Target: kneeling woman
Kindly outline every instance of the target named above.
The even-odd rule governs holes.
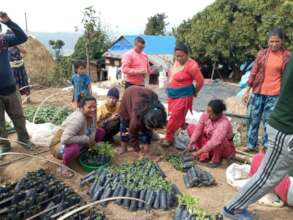
[[[78,157],[80,153],[87,150],[89,146],[93,145],[97,142],[103,140],[105,133],[103,129],[96,128],[96,98],[89,96],[85,96],[87,97],[83,97],[79,103],[79,108],[69,115],[62,125],[63,129],[63,133],[61,137],[61,146],[56,150],[55,155],[58,159],[62,159],[64,164],[68,166],[72,160]],[[62,171],[62,175],[68,178],[73,175],[65,167]]]
[[[162,128],[166,125],[166,121],[167,115],[163,105],[159,100],[157,94],[151,90],[143,87],[136,86],[132,86],[127,89],[124,94],[121,101],[120,109],[121,127],[120,127],[122,147],[121,154],[127,152],[127,145],[128,141],[136,152],[140,151],[139,145],[142,144],[143,153],[148,153],[151,142],[152,136],[152,129]]]
[[[235,155],[235,147],[232,140],[233,138],[233,133],[232,126],[229,120],[223,113],[226,109],[226,107],[222,100],[213,100],[209,102],[206,112],[201,115],[199,122],[195,125],[189,125],[188,132],[191,137],[190,142],[187,148],[187,151],[192,151],[195,149],[196,151],[193,155],[198,158],[199,161],[205,161],[211,159],[210,167],[216,167],[221,164],[222,158],[232,159]]]

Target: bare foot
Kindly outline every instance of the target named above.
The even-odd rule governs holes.
[[[74,173],[65,166],[61,166],[60,170],[61,174],[62,177],[66,179],[71,179],[74,175]]]
[[[119,153],[120,155],[124,154],[128,152],[128,149],[125,147],[121,147],[121,149]]]

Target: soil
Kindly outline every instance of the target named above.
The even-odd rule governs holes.
[[[207,168],[204,164],[199,164],[199,166],[211,173],[215,178],[217,182],[217,186],[209,187],[196,188],[187,189],[184,184],[183,179],[183,173],[175,170],[170,163],[165,160],[165,156],[171,153],[177,152],[174,148],[165,149],[161,148],[158,142],[152,145],[150,159],[157,161],[167,176],[166,178],[177,185],[181,192],[190,194],[200,199],[200,206],[210,213],[218,213],[227,201],[235,194],[235,190],[225,182],[225,169],[227,165],[223,164],[221,167],[214,169]],[[75,190],[87,201],[89,201],[86,191],[88,187],[80,188],[79,183],[80,177],[86,173],[81,168],[76,161],[71,166],[77,173],[72,180],[62,179],[56,165],[43,160],[32,158],[26,158],[3,166],[1,165],[16,158],[20,158],[23,156],[7,156],[0,161],[0,184],[9,181],[15,181],[21,178],[27,172],[43,168],[48,170],[61,179]],[[112,220],[167,220],[172,219],[175,210],[166,211],[154,210],[147,212],[143,211],[131,212],[111,203],[105,208],[98,207],[105,212],[107,219]],[[279,208],[274,208],[264,207],[257,205],[252,205],[249,210],[256,211],[257,219],[266,220],[282,220],[291,219],[292,211],[289,207]],[[46,151],[45,153],[41,153],[39,156],[61,163],[61,161],[56,159],[50,154],[49,149],[40,148],[32,152],[24,149],[17,144],[13,143],[12,147],[12,151],[17,152],[36,153]],[[58,93],[61,89],[47,89],[39,91],[33,91],[32,96],[32,102],[36,104],[40,103],[44,98],[51,94]],[[120,164],[123,160],[132,161],[138,159],[139,155],[135,152],[131,151],[123,155],[118,155],[118,146],[115,150],[115,155],[113,160],[114,164]],[[71,94],[55,97],[48,103],[60,104],[70,106],[71,98]],[[15,134],[9,138],[15,139]]]

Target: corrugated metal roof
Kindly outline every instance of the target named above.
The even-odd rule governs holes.
[[[120,54],[125,52],[133,47],[134,41],[137,36],[141,36],[145,41],[146,43],[145,47],[144,52],[149,55],[160,54],[173,54],[176,43],[176,38],[173,36],[165,36],[143,35],[126,35],[118,38],[108,50],[107,52],[114,53],[118,53]]]

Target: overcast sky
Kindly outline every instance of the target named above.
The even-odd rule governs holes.
[[[1,0],[0,10],[7,12],[11,18],[23,27],[25,26],[24,17],[24,13],[27,12],[28,18],[28,25],[29,31],[36,32],[74,32],[74,26],[81,28],[82,11],[85,7],[93,5],[96,10],[100,12],[103,21],[115,34],[138,34],[143,33],[146,22],[148,17],[155,14],[164,12],[168,15],[169,29],[181,23],[185,19],[192,17],[196,12],[200,11],[213,2],[213,0],[184,0],[180,1],[164,0],[148,0],[144,1],[128,0],[5,0],[7,1]]]

